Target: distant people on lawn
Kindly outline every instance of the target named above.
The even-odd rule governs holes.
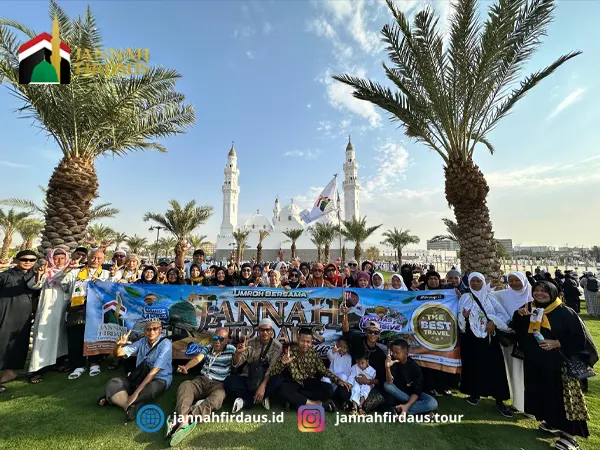
[[[226,395],[224,388],[224,381],[231,373],[233,358],[236,350],[234,346],[229,344],[229,333],[227,329],[220,327],[212,338],[211,343],[201,349],[201,353],[193,357],[184,365],[178,367],[177,371],[186,375],[189,370],[204,361],[200,375],[192,380],[187,380],[181,383],[178,389],[175,411],[178,421],[169,417],[167,421],[167,435],[170,439],[170,446],[176,446],[196,428],[196,422],[192,421],[190,416],[209,416],[212,411],[216,411],[221,408]]]
[[[33,296],[36,291],[30,287],[32,281],[39,283],[43,276],[43,267],[35,273],[33,267],[37,260],[36,253],[30,250],[24,250],[17,253],[16,257],[17,265],[0,273],[0,369],[3,373],[0,377],[0,395],[8,389],[3,385],[17,378],[17,371],[24,368],[29,346],[31,326],[31,317],[33,309]]]
[[[233,359],[233,368],[240,371],[225,378],[224,388],[227,394],[234,398],[232,413],[236,413],[244,408],[250,409],[255,404],[262,404],[266,410],[270,410],[270,398],[279,388],[283,381],[281,376],[271,376],[271,368],[275,366],[281,356],[282,344],[274,338],[274,331],[272,319],[265,318],[260,320],[258,328],[258,337],[250,339],[247,343],[243,339],[237,347]]]
[[[128,341],[131,330],[117,341],[113,351],[113,356],[118,358],[136,355],[136,368],[126,377],[113,377],[105,384],[105,395],[98,400],[100,406],[112,404],[121,408],[125,411],[127,420],[135,420],[138,410],[146,403],[153,401],[171,385],[172,379],[172,345],[170,340],[161,336],[162,324],[159,319],[150,319],[144,325],[144,337],[133,343]]]

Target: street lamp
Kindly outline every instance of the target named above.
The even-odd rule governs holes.
[[[166,229],[166,227],[160,226],[151,226],[149,229],[150,232],[154,231],[156,228],[157,232],[157,236],[156,239],[154,264],[157,264],[158,254],[158,245],[160,230],[165,229]]]

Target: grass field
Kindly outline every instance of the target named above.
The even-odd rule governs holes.
[[[326,449],[330,450],[368,448],[441,449],[546,449],[553,445],[554,438],[537,430],[537,422],[518,414],[512,419],[501,417],[492,400],[484,400],[476,407],[468,405],[461,394],[450,398],[439,398],[439,414],[464,414],[463,422],[458,424],[342,424],[334,427],[335,415],[327,414],[325,430],[320,433],[302,433],[297,430],[297,412],[286,412],[284,423],[258,424],[227,423],[215,424],[200,424],[182,448],[221,449]],[[86,373],[79,380],[67,380],[66,374],[48,373],[41,384],[31,386],[22,380],[6,384],[10,390],[0,396],[0,449],[72,449],[95,448],[122,449],[157,449],[166,447],[162,432],[146,433],[140,430],[135,422],[125,423],[123,412],[114,407],[99,408],[95,402],[103,393],[102,387],[108,378],[122,372],[104,370],[99,376],[92,378]],[[586,398],[591,417],[589,424],[591,436],[588,440],[580,439],[581,448],[589,450],[600,448],[600,378],[590,378],[590,390]],[[167,416],[173,411],[177,385],[187,377],[176,375],[172,386],[157,402]],[[600,321],[584,316],[596,342],[600,342]],[[230,411],[232,401],[228,399],[222,411]],[[265,413],[261,406],[250,411],[255,414]]]

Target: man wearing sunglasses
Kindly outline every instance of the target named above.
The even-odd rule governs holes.
[[[201,375],[191,380],[184,381],[178,388],[176,406],[175,410],[180,423],[174,423],[170,420],[167,421],[167,434],[172,436],[170,446],[177,446],[196,426],[189,416],[210,416],[211,412],[221,408],[226,395],[223,385],[224,380],[231,374],[232,362],[236,350],[234,346],[228,344],[228,330],[220,327],[212,338],[211,343],[201,349],[200,353],[192,358],[187,364],[178,367],[177,371],[187,375],[189,370],[204,361],[201,371]]]
[[[378,392],[384,397],[386,396],[383,386],[386,380],[386,372],[385,363],[387,355],[387,351],[386,347],[378,343],[381,332],[380,323],[374,320],[368,321],[365,330],[365,334],[352,332],[349,326],[348,315],[349,309],[344,304],[341,308],[341,312],[343,316],[342,329],[344,338],[350,343],[350,354],[352,358],[352,364],[356,364],[356,358],[361,356],[367,354],[369,358],[369,365],[375,369],[376,373],[376,378],[370,379],[362,374],[356,381],[360,384],[373,384]],[[348,403],[350,399],[350,393],[343,390],[336,390],[336,393],[344,403]],[[370,395],[375,395],[372,388]]]
[[[347,287],[357,287],[356,280],[358,273],[358,262],[354,259],[352,259],[347,262],[348,272],[344,271],[345,277],[344,282]]]
[[[274,338],[274,331],[272,319],[265,318],[260,320],[258,328],[258,337],[251,338],[246,345],[245,340],[238,344],[233,360],[233,367],[239,369],[239,374],[230,375],[225,381],[225,389],[228,395],[235,397],[232,413],[234,414],[244,408],[250,408],[255,404],[262,404],[266,410],[270,409],[269,396],[276,392],[283,381],[281,377],[270,377],[270,370],[279,359],[282,349],[282,344]]]
[[[33,309],[33,295],[35,291],[29,287],[35,284],[33,266],[37,260],[36,253],[30,250],[23,250],[16,255],[16,266],[0,273],[0,369],[2,373],[0,380],[0,395],[7,390],[3,384],[15,379],[17,375],[16,371],[24,368],[29,346],[29,341],[31,326],[31,316]]]

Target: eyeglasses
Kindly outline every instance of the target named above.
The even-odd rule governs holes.
[[[145,329],[145,331],[149,331],[154,332],[162,330],[162,327],[156,326],[158,327],[150,327]]]
[[[372,335],[379,335],[380,333],[380,331],[374,330],[367,330],[367,334]]]
[[[326,271],[328,272],[335,272],[335,269],[333,268],[331,268]]]
[[[24,262],[29,262],[33,263],[37,261],[35,258],[20,258],[19,261]]]
[[[271,328],[259,328],[259,332],[270,332],[274,330]]]
[[[358,264],[352,263],[348,263],[348,266],[355,267],[353,266],[358,266]]]
[[[249,272],[247,273],[251,272],[251,269],[243,269],[242,272]]]
[[[215,335],[216,336],[212,336],[212,341],[217,341],[222,343],[225,339],[223,336],[219,336]]]

